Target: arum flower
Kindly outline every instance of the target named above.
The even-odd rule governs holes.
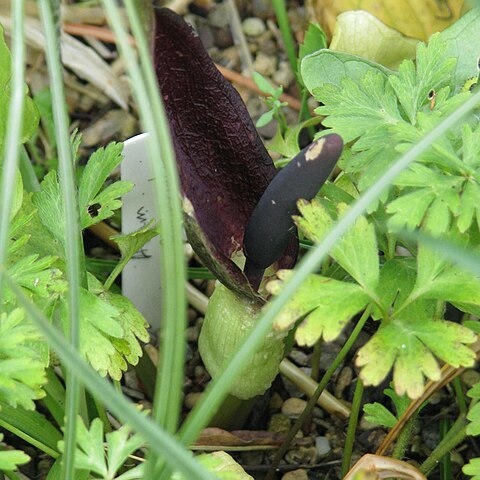
[[[166,8],[155,11],[153,57],[160,90],[164,100],[175,151],[184,203],[184,221],[188,239],[197,255],[223,285],[217,287],[210,301],[199,342],[201,355],[210,375],[215,376],[246,333],[253,325],[257,314],[265,302],[260,285],[265,269],[293,268],[299,244],[292,219],[298,198],[312,199],[326,180],[341,152],[343,144],[341,138],[334,134],[325,136],[302,151],[278,174],[238,93],[218,71],[195,32],[177,15]],[[231,393],[242,399],[263,393],[276,375],[283,353],[283,337],[272,333],[265,341],[264,347],[246,363],[244,378],[237,379]]]

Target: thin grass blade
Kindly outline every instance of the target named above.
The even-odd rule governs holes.
[[[86,287],[86,277],[84,255],[74,177],[72,153],[69,137],[69,122],[65,106],[66,105],[60,58],[59,43],[54,13],[59,7],[58,2],[52,2],[48,0],[40,0],[40,11],[46,39],[46,54],[51,88],[56,141],[58,146],[59,168],[59,178],[65,210],[66,238],[65,245],[66,267],[66,274],[69,287],[68,294],[68,340],[73,349],[78,350],[79,346],[79,290],[82,284]],[[74,469],[76,442],[76,427],[79,408],[80,386],[77,377],[69,370],[66,383],[65,428],[65,447],[62,466],[62,472],[63,478],[74,478]]]
[[[0,196],[0,265],[5,265],[7,260],[7,250],[10,219],[14,193],[16,172],[21,148],[20,143],[23,119],[25,94],[25,50],[23,24],[24,20],[24,0],[12,0],[12,16],[13,20],[12,37],[12,62],[11,97],[8,114],[5,148],[3,153],[3,168],[1,177]],[[0,279],[0,292],[3,292],[1,277]]]

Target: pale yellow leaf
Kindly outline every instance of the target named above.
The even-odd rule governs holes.
[[[393,69],[397,68],[402,60],[414,58],[418,41],[404,36],[396,30],[387,26],[367,11],[358,10],[344,12],[338,16],[330,46],[331,50],[357,55],[361,57]]]
[[[311,20],[321,24],[330,38],[334,29],[336,17],[341,13],[351,10],[364,10],[369,12],[388,26],[395,29],[407,36],[425,41],[434,33],[443,30],[458,19],[466,8],[464,0],[329,0],[307,0],[307,7]]]

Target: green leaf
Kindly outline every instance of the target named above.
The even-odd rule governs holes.
[[[62,245],[41,220],[38,211],[33,203],[32,197],[32,193],[24,195],[22,205],[13,222],[15,226],[15,231],[11,231],[13,240],[25,237],[30,240],[17,251],[15,251],[13,256],[9,251],[9,257],[12,262],[25,256],[37,254],[41,257],[48,256],[63,256],[63,250]]]
[[[37,209],[40,220],[43,224],[60,244],[64,246],[65,239],[64,208],[61,198],[61,192],[56,172],[52,170],[46,175],[41,183],[41,190],[32,194],[32,200],[33,206]]]
[[[372,404],[368,404],[364,405],[365,418],[368,422],[384,426],[389,428],[393,428],[397,422],[397,419],[394,414],[389,411],[386,407],[379,403],[377,402]]]
[[[103,424],[99,418],[94,419],[91,424],[90,429],[86,428],[80,417],[77,424],[77,448],[75,456],[75,468],[78,470],[84,470],[96,474],[105,479],[116,479],[123,478],[138,479],[143,478],[141,475],[115,476],[132,454],[140,448],[144,443],[139,435],[131,436],[129,427],[125,425],[113,432],[106,434],[106,452],[105,454]],[[59,445],[62,452],[64,448],[63,440]],[[144,473],[137,470],[139,474]]]
[[[410,315],[384,321],[370,341],[360,349],[356,362],[361,369],[361,377],[366,385],[378,385],[383,381],[391,369],[394,369],[393,378],[396,392],[400,395],[406,394],[412,399],[417,398],[422,394],[424,386],[424,377],[434,381],[440,379],[440,369],[435,356],[456,368],[463,366],[472,366],[475,358],[474,352],[465,345],[475,342],[476,335],[468,329],[455,323],[442,320],[433,320],[425,310],[425,302],[417,302],[416,308],[409,312],[403,311],[403,315]]]
[[[46,382],[45,369],[46,365],[42,362],[35,346],[36,343],[41,343],[42,339],[39,333],[26,321],[23,309],[17,309],[8,314],[4,313],[0,316],[0,399],[14,407],[20,406],[26,409],[34,409],[34,400],[45,396],[41,386]]]
[[[397,100],[395,93],[383,74],[375,70],[366,72],[359,80],[350,77],[342,79],[341,86],[328,83],[321,88],[314,89],[313,94],[316,99],[325,105],[316,109],[317,114],[328,116],[322,123],[343,137],[345,143],[349,142],[363,136],[363,150],[375,140],[375,146],[381,141],[385,147],[385,138],[388,126],[394,126],[403,120],[398,109]]]
[[[274,328],[281,331],[288,330],[300,319],[306,315],[299,325],[295,333],[295,337],[298,344],[312,346],[321,336],[326,341],[332,341],[336,339],[350,319],[366,307],[370,300],[369,296],[358,285],[340,281],[318,275],[310,275],[287,304],[275,321]],[[283,284],[291,275],[291,271],[282,270],[277,273],[279,280],[269,282],[267,286],[268,292],[278,296],[282,290]]]
[[[301,78],[300,66],[302,61],[306,56],[316,52],[322,49],[326,49],[328,45],[327,44],[327,37],[325,33],[319,24],[313,23],[309,23],[308,27],[305,32],[304,39],[303,43],[299,45],[298,63],[299,67],[298,69]]]
[[[410,403],[410,400],[407,395],[399,395],[391,388],[386,388],[383,393],[391,399],[395,407],[396,415],[395,415],[383,405],[376,402],[372,404],[365,404],[364,409],[366,415],[365,417],[367,421],[388,427],[389,428],[393,428],[405,411]]]
[[[18,465],[22,465],[30,461],[30,457],[23,452],[18,450],[9,450],[5,451],[0,451],[0,471],[15,471]],[[3,439],[3,434],[0,434],[0,443]]]
[[[274,110],[269,110],[261,115],[258,119],[255,125],[257,128],[261,128],[265,126],[271,122],[273,120],[275,112]]]
[[[121,258],[109,277],[105,285],[105,289],[108,290],[130,259],[151,240],[159,234],[158,227],[154,223],[154,219],[143,227],[133,232],[126,234],[113,235],[111,238],[118,246],[121,253]]]
[[[414,258],[406,257],[399,257],[387,261],[382,267],[380,273],[380,278],[376,292],[378,297],[381,301],[384,311],[388,311],[393,304],[401,305],[409,295],[413,289],[416,278],[416,264]],[[380,313],[375,316],[380,319]]]
[[[480,32],[478,28],[478,24],[480,19],[480,8],[473,8],[440,34],[440,41],[446,43],[446,48],[444,53],[445,57],[456,58],[456,64],[453,76],[450,83],[452,89],[459,89],[467,80],[478,76],[478,60],[480,49]]]
[[[480,480],[480,458],[474,458],[470,460],[468,464],[464,465],[462,468],[463,473],[467,475],[472,476],[472,480]]]
[[[329,49],[355,55],[389,68],[396,69],[402,60],[414,58],[418,40],[406,37],[396,30],[387,26],[370,13],[364,10],[352,10],[340,14],[336,19],[335,28]]]
[[[422,241],[419,244],[417,260],[418,262],[418,272],[414,290],[411,294],[416,298],[438,299],[455,304],[463,310],[471,306],[480,306],[480,279],[473,274],[458,267],[449,265],[441,254],[428,248]]]
[[[11,55],[4,38],[2,26],[0,24],[0,152],[4,152],[5,139],[7,124],[9,104],[10,104],[11,78]],[[25,143],[33,134],[36,130],[38,126],[39,118],[38,112],[31,98],[26,95],[24,107],[23,120],[23,127],[22,134],[20,139],[21,143]],[[27,93],[27,86],[25,90]]]
[[[338,88],[341,86],[344,79],[349,79],[357,84],[368,72],[379,73],[384,79],[392,71],[374,62],[369,61],[358,56],[346,53],[337,52],[327,49],[322,49],[312,54],[308,55],[302,60],[300,69],[302,78],[306,87],[315,98],[320,94],[323,96],[323,91],[327,84],[332,84]]]
[[[67,285],[62,276],[62,272],[53,266],[57,259],[49,256],[39,259],[39,256],[35,254],[26,257],[9,266],[9,272],[18,285],[29,291],[31,294],[50,299],[52,301],[67,290]]]
[[[372,292],[378,284],[379,272],[378,248],[376,241],[375,228],[363,217],[359,217],[356,223],[344,236],[331,252],[332,257],[366,290]],[[298,207],[302,217],[295,217],[295,222],[310,240],[314,242],[320,242],[327,233],[334,222],[325,209],[319,202],[314,200],[310,203],[306,202],[300,202]],[[348,207],[344,204],[338,204],[339,217],[345,212]]]
[[[48,140],[48,144],[51,150],[51,154],[55,159],[56,155],[56,141],[52,101],[51,91],[49,87],[45,87],[34,94],[33,98],[40,115],[42,126]],[[55,163],[49,162],[51,169],[57,169],[58,163],[56,160]],[[52,161],[52,158],[47,159]]]
[[[268,150],[277,152],[284,157],[284,158],[275,162],[276,166],[284,166],[286,163],[300,152],[301,148],[299,144],[299,135],[302,130],[311,126],[319,124],[322,119],[319,117],[312,117],[294,126],[288,127],[284,135],[282,134],[281,129],[277,129],[276,133],[272,140],[268,144]]]
[[[410,122],[415,126],[417,112],[421,107],[429,102],[428,93],[433,90],[436,91],[442,86],[446,85],[455,68],[456,60],[445,56],[446,45],[438,34],[433,34],[427,46],[421,42],[418,46],[415,65],[412,61],[405,61],[400,65],[398,76],[392,75],[389,77],[389,81],[395,91],[399,101],[405,112]]]
[[[474,403],[470,409],[468,413],[467,417],[470,422],[467,427],[467,434],[470,435],[475,436],[480,434],[480,403]],[[476,383],[466,394],[471,398],[478,401],[480,398],[480,383]]]
[[[122,162],[123,143],[110,143],[107,147],[98,149],[91,155],[83,172],[79,184],[79,203],[81,224],[82,228],[86,228],[110,217],[116,209],[120,208],[122,202],[118,199],[130,190],[134,186],[130,182],[120,181],[114,183],[101,190],[110,173]]]
[[[118,294],[104,291],[102,284],[91,275],[88,275],[89,292],[84,291],[82,297],[86,310],[81,310],[81,319],[85,318],[85,323],[81,323],[81,333],[85,332],[84,340],[81,344],[91,364],[103,375],[108,374],[115,379],[120,379],[123,371],[127,369],[127,362],[133,365],[137,364],[142,352],[139,341],[147,342],[150,338],[147,330],[148,324],[142,315],[128,299]],[[101,346],[102,350],[98,350]]]
[[[123,371],[127,369],[127,364],[121,355],[118,355],[115,347],[111,340],[115,338],[123,338],[124,332],[121,326],[118,318],[119,314],[118,310],[101,298],[84,289],[80,289],[80,352],[86,357],[90,364],[104,376],[108,374],[115,380],[120,380]],[[65,309],[65,304],[63,304],[62,319],[64,322],[66,318]]]
[[[57,444],[61,440],[62,436],[59,430],[55,427],[53,422],[35,410],[27,410],[18,405],[13,407],[4,401],[0,400],[0,425],[5,429],[9,430],[19,437],[38,448],[52,457],[58,456]]]
[[[139,359],[142,355],[142,349],[139,340],[145,343],[149,341],[150,337],[147,329],[148,324],[143,315],[139,312],[131,301],[122,295],[106,292],[104,295],[104,299],[118,310],[119,314],[118,320],[120,325],[124,332],[122,338],[112,338],[112,343],[115,347],[117,351],[117,356],[122,356],[127,360],[130,365],[136,365]],[[118,363],[121,363],[119,358]]]
[[[273,87],[271,83],[263,76],[259,73],[257,72],[253,72],[253,79],[256,84],[260,90],[266,94],[270,95],[273,97],[279,97],[279,89]],[[280,88],[280,92],[281,94],[281,90]]]
[[[400,418],[405,412],[410,403],[410,400],[407,395],[398,395],[392,388],[388,388],[384,390],[384,394],[388,396],[392,401],[395,407],[396,413],[397,418]]]
[[[202,466],[214,474],[220,480],[253,480],[253,477],[247,474],[239,464],[227,453],[222,451],[212,453],[202,454],[196,457]],[[187,480],[185,476],[176,471],[172,476],[172,480]]]

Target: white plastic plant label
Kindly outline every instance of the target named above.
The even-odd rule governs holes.
[[[154,207],[154,180],[149,163],[146,145],[148,134],[144,133],[124,141],[124,159],[121,165],[121,179],[134,183],[134,188],[123,197],[122,218],[122,233],[130,233],[143,227],[153,219],[158,220]],[[134,255],[122,272],[122,294],[130,299],[153,328],[158,328],[160,320],[161,279],[160,274],[160,249],[159,240],[156,236]]]

